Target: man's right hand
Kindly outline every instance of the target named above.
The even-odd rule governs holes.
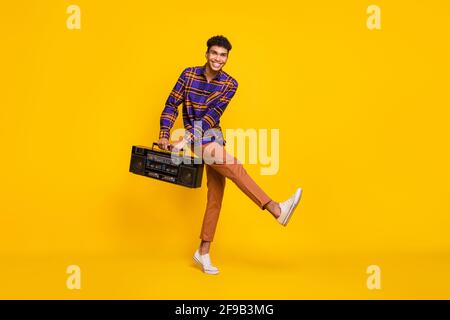
[[[159,147],[160,148],[164,150],[169,150],[169,146],[170,144],[168,139],[166,138],[160,138],[157,143]]]

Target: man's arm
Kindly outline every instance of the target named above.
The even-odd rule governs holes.
[[[201,128],[197,126],[188,129],[186,135],[186,139],[190,140],[194,137],[202,137],[204,132],[214,127],[219,122],[220,118],[224,112],[229,103],[235,94],[238,86],[238,83],[235,81],[231,83],[221,96],[219,100],[215,106],[210,108],[202,118],[201,121],[202,125]]]
[[[160,119],[160,131],[159,138],[164,138],[168,139],[170,136],[170,131],[178,115],[178,106],[183,102],[184,98],[184,93],[186,81],[186,77],[185,73],[187,70],[186,68],[181,74],[170,94],[166,102],[165,107],[162,112]]]
[[[186,77],[185,73],[187,70],[186,68],[181,74],[170,94],[166,102],[160,118],[160,128],[158,145],[163,149],[167,149],[168,145],[168,141],[170,136],[170,131],[173,126],[175,121],[178,116],[178,106],[183,102],[184,98],[184,93],[186,81]]]

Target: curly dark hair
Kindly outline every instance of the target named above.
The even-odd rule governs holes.
[[[207,42],[207,53],[211,47],[215,45],[227,49],[229,52],[232,48],[232,46],[231,44],[227,38],[221,35],[217,35],[210,38]]]

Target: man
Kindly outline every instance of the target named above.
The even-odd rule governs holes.
[[[297,189],[293,196],[284,202],[278,203],[270,199],[266,194],[247,173],[240,162],[224,150],[225,143],[219,123],[221,117],[237,89],[238,83],[235,79],[222,70],[228,59],[229,53],[232,47],[229,41],[224,36],[215,36],[207,40],[206,65],[188,68],[183,71],[168,98],[160,119],[160,131],[158,143],[160,148],[175,151],[180,150],[189,145],[191,149],[199,156],[213,158],[214,162],[208,161],[206,165],[207,185],[207,204],[200,235],[201,241],[199,249],[194,253],[194,260],[202,266],[204,272],[210,274],[218,274],[219,270],[211,262],[209,254],[210,244],[213,239],[219,216],[227,177],[231,180],[253,201],[263,210],[267,209],[277,220],[281,225],[286,226],[299,202],[302,192],[301,187]],[[186,133],[185,137],[174,143],[169,142],[170,131],[178,115],[178,108],[179,104],[183,104],[183,121]],[[201,148],[192,148],[192,142]]]

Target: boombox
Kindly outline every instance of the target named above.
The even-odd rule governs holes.
[[[168,182],[191,188],[196,188],[201,187],[204,164],[200,159],[192,157],[188,157],[178,154],[172,154],[172,152],[164,150],[155,150],[156,143],[153,143],[152,148],[141,146],[132,146],[131,161],[129,171],[135,174],[153,178],[159,180]]]

